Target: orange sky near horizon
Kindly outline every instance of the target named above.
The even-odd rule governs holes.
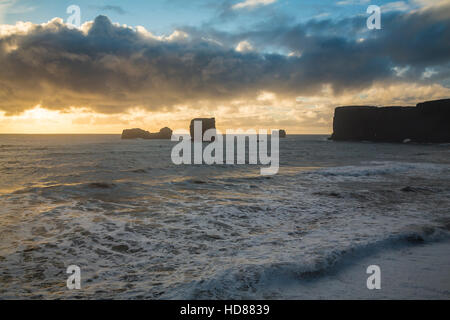
[[[123,129],[140,128],[153,132],[157,132],[162,128],[167,126],[174,130],[188,129],[191,119],[199,117],[215,117],[218,129],[223,132],[229,129],[268,129],[283,129],[292,134],[331,134],[333,117],[335,107],[345,105],[414,105],[419,102],[450,97],[450,89],[437,84],[426,85],[412,84],[397,84],[387,86],[375,85],[358,93],[352,92],[335,96],[328,90],[323,90],[323,96],[305,97],[299,97],[295,100],[279,98],[275,93],[263,92],[255,100],[241,101],[232,101],[225,105],[219,105],[213,108],[199,104],[200,108],[191,106],[178,106],[169,111],[150,111],[137,107],[117,114],[106,114],[93,111],[88,108],[70,108],[63,110],[49,110],[38,105],[19,114],[9,115],[0,110],[0,134],[121,134]],[[409,92],[407,100],[401,98],[404,92]]]
[[[258,117],[254,117],[255,124],[249,123],[249,117],[244,115],[239,121],[239,116],[233,117],[216,115],[224,112],[215,112],[209,113],[188,111],[184,112],[176,112],[174,116],[169,113],[151,113],[140,110],[124,114],[109,115],[86,111],[86,110],[67,112],[53,111],[37,106],[18,115],[8,116],[0,113],[0,134],[121,134],[123,129],[140,128],[153,132],[157,132],[164,127],[169,127],[173,130],[188,130],[191,118],[202,117],[217,117],[217,128],[224,133],[228,129],[285,129],[294,134],[330,134],[332,130],[329,123],[324,123],[324,127],[310,127],[302,128],[299,122],[298,127],[291,125],[282,128],[276,125],[277,121],[270,125],[270,121],[259,121]]]
[[[0,134],[121,134],[124,129],[140,128],[154,133],[167,126],[175,131],[188,129],[192,118],[215,118],[219,131],[243,129],[284,129],[289,134],[332,134],[335,107],[352,105],[387,106],[414,106],[420,102],[450,97],[448,77],[448,46],[444,46],[449,27],[450,5],[443,2],[434,6],[425,6],[395,13],[399,20],[385,19],[386,27],[379,31],[367,30],[365,22],[360,28],[348,29],[347,22],[360,23],[361,17],[351,15],[351,20],[341,19],[343,29],[336,29],[341,24],[325,24],[320,32],[316,30],[316,21],[286,25],[271,32],[272,24],[253,31],[213,32],[207,28],[182,28],[166,35],[157,36],[142,26],[133,27],[115,22],[103,14],[74,28],[59,17],[40,23],[18,21],[14,24],[0,24]],[[420,38],[405,38],[404,29],[413,30]]]

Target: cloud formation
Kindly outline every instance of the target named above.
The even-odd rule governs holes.
[[[278,0],[246,0],[242,2],[240,2],[232,6],[232,9],[238,10],[239,9],[250,8],[254,8],[260,6],[264,6],[275,3]]]
[[[233,33],[201,29],[185,28],[165,37],[158,37],[141,27],[133,28],[113,24],[107,17],[101,15],[80,30],[68,28],[60,18],[41,25],[19,24],[12,26],[0,26],[0,109],[8,115],[20,113],[37,105],[54,110],[66,110],[72,107],[87,108],[96,112],[108,114],[121,113],[132,108],[139,108],[150,111],[168,112],[177,106],[187,105],[195,109],[227,104],[231,106],[236,101],[259,105],[261,92],[270,92],[283,99],[293,101],[299,96],[320,96],[326,88],[334,95],[370,89],[373,85],[390,86],[399,83],[421,83],[425,85],[444,85],[449,77],[450,51],[450,6],[444,6],[436,10],[432,8],[409,13],[395,12],[383,16],[383,31],[377,32],[365,31],[365,16],[339,20],[313,20],[303,24],[291,25],[285,24],[260,26],[256,29]],[[279,48],[277,53],[269,53],[272,47]]]

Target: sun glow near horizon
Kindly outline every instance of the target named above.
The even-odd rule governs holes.
[[[303,19],[281,20],[275,29],[272,24],[263,23],[268,16],[282,17],[305,5],[279,1],[251,0],[229,8],[233,14],[229,20],[236,28],[224,28],[224,22],[214,20],[215,13],[203,13],[212,26],[205,29],[195,4],[190,9],[191,19],[197,23],[189,28],[180,23],[162,33],[153,30],[165,21],[152,21],[154,25],[140,23],[148,20],[148,14],[144,14],[141,21],[135,20],[128,10],[115,8],[93,8],[83,1],[79,5],[83,10],[82,26],[78,29],[68,25],[65,6],[44,5],[40,14],[31,14],[37,7],[20,15],[8,15],[6,9],[14,8],[13,1],[0,12],[5,18],[0,26],[0,83],[0,133],[49,134],[97,133],[120,134],[123,129],[140,128],[154,132],[165,126],[175,130],[188,128],[191,119],[199,117],[215,117],[218,129],[283,129],[292,134],[331,134],[335,107],[350,105],[397,105],[410,106],[422,101],[448,98],[450,94],[447,69],[449,61],[445,42],[449,25],[450,5],[441,2],[426,6],[412,5],[391,11],[383,20],[382,32],[366,30],[365,8],[355,8],[348,2],[336,6],[340,13],[323,16],[320,31],[317,27],[317,15],[303,12]],[[420,37],[420,47],[416,47],[417,41],[394,41],[403,38],[408,28],[428,37]],[[189,12],[181,14],[170,16],[176,21],[189,17]],[[249,19],[260,24],[244,25],[240,15]],[[142,2],[142,6],[159,6],[154,3]],[[243,32],[245,26],[252,32]],[[171,10],[159,10],[168,14]]]
[[[352,92],[336,96],[328,89],[324,88],[321,96],[305,96],[294,99],[288,98],[283,98],[272,92],[263,91],[253,100],[236,100],[212,107],[208,104],[203,105],[200,101],[197,106],[187,105],[179,105],[169,110],[151,111],[141,107],[130,108],[119,113],[102,113],[87,107],[72,107],[61,110],[54,110],[43,107],[39,104],[18,114],[7,115],[4,111],[0,111],[0,134],[121,134],[124,129],[139,128],[153,132],[157,132],[164,127],[169,127],[174,130],[188,129],[190,122],[193,118],[205,117],[215,117],[218,129],[223,132],[229,129],[284,129],[290,134],[331,134],[333,116],[335,107],[346,105],[414,105],[419,102],[450,97],[450,89],[437,84],[422,85],[414,84],[395,84],[386,86],[375,85],[359,92]],[[398,92],[411,92],[406,99],[398,98]]]
[[[6,116],[5,112],[0,112],[0,134],[120,134],[125,129],[138,127],[153,132],[157,132],[164,127],[169,127],[174,130],[188,130],[191,119],[195,117],[217,117],[217,129],[224,132],[228,129],[248,129],[255,128],[278,129],[277,121],[273,121],[273,125],[266,119],[258,121],[258,117],[254,117],[254,124],[248,119],[252,118],[244,113],[239,117],[227,115],[227,109],[217,110],[211,113],[199,112],[195,113],[191,109],[179,110],[172,113],[161,113],[147,112],[141,109],[132,110],[128,113],[112,114],[103,114],[84,109],[72,109],[67,111],[49,110],[38,105],[17,115]],[[326,128],[318,130],[309,128],[305,130],[296,129],[292,126],[287,129],[290,133],[305,134],[311,133],[320,134],[329,134],[330,130]],[[249,108],[249,113],[254,108]]]

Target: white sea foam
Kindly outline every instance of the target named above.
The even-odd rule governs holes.
[[[258,175],[258,166],[174,166],[170,160],[171,141],[122,141],[115,136],[74,137],[70,143],[60,141],[58,137],[28,137],[29,140],[0,141],[0,145],[21,146],[0,149],[0,208],[0,298],[24,297],[67,298],[75,294],[88,298],[110,298],[265,297],[267,291],[278,299],[296,294],[270,290],[281,282],[289,283],[310,273],[310,281],[318,283],[333,269],[350,260],[349,251],[362,256],[400,246],[396,243],[427,242],[446,233],[450,225],[450,170],[447,148],[433,145],[348,144],[323,142],[323,137],[294,137],[280,141],[280,173],[269,178]],[[82,271],[83,291],[75,293],[66,292],[64,275],[67,265],[79,265]]]
[[[343,166],[321,169],[315,172],[320,175],[329,176],[363,177],[371,177],[376,176],[419,172],[424,174],[425,170],[429,174],[439,174],[440,172],[449,170],[448,165],[437,164],[433,163],[415,163],[391,161],[372,161],[361,165]]]
[[[403,234],[389,237],[372,243],[368,243],[332,250],[312,259],[301,256],[290,262],[277,262],[260,265],[254,264],[235,266],[220,273],[211,278],[203,279],[185,284],[166,294],[164,298],[173,299],[197,299],[201,300],[208,299],[268,299],[287,298],[282,293],[283,289],[288,288],[294,283],[298,285],[296,295],[305,298],[301,291],[302,284],[313,281],[332,274],[336,274],[351,265],[381,252],[399,250],[412,247],[416,243],[430,243],[442,241],[448,243],[445,249],[450,247],[450,232],[442,229],[427,229],[419,231],[413,231]],[[354,285],[360,292],[365,283],[361,282],[358,289],[358,283]],[[357,296],[348,291],[348,297],[356,298]],[[384,265],[385,260],[377,259],[377,263]],[[360,274],[364,274],[365,269],[361,267]],[[446,288],[450,289],[450,282]],[[324,290],[323,294],[328,294]]]

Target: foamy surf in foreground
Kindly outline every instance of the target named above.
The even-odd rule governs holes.
[[[450,165],[448,145],[433,145],[350,143],[332,143],[319,136],[292,136],[280,142],[280,173],[272,177],[261,177],[256,166],[174,166],[170,160],[171,141],[120,141],[118,136],[0,136],[0,298],[62,298],[79,297],[95,299],[115,298],[136,299],[192,298],[196,299],[259,298],[309,298],[305,290],[311,290],[311,297],[340,298],[351,289],[356,295],[348,297],[377,298],[448,298],[450,285],[447,260],[442,257],[447,255],[450,224]],[[427,272],[426,255],[433,277],[441,279],[439,289],[432,293],[424,282],[402,288],[385,286],[378,295],[368,292],[365,284],[367,263],[380,265],[384,278],[395,277],[394,269],[412,271],[406,267],[412,261],[421,266],[417,272]],[[66,289],[66,268],[74,263],[82,269],[82,291],[71,292]]]

